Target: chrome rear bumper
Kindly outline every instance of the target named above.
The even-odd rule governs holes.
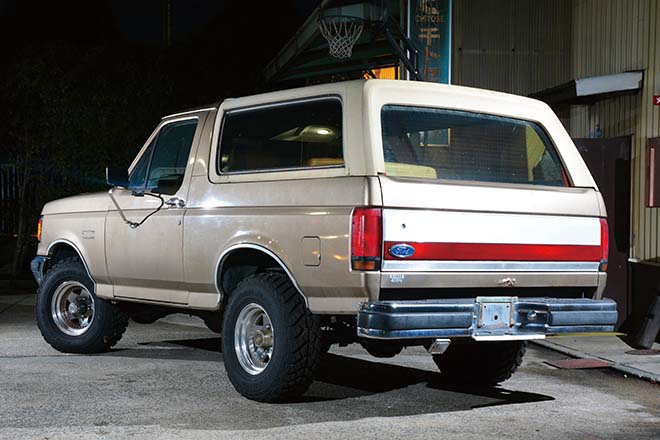
[[[617,320],[617,305],[613,300],[498,297],[480,297],[476,299],[457,299],[414,301],[378,301],[361,303],[357,318],[358,336],[375,339],[427,339],[461,337],[471,337],[476,340],[516,340],[541,339],[548,335],[574,333],[612,332]]]

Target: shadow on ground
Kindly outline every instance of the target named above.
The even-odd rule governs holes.
[[[77,413],[77,424],[121,424],[177,426],[199,429],[263,429],[313,423],[353,421],[373,417],[392,417],[461,411],[490,406],[502,406],[555,400],[551,396],[515,390],[515,381],[507,388],[467,388],[445,383],[426,355],[406,355],[395,364],[364,357],[365,352],[350,347],[343,352],[325,354],[316,380],[305,395],[295,401],[272,405],[267,405],[247,400],[234,391],[225,373],[219,338],[204,329],[163,323],[133,327],[122,342],[123,347],[104,354],[89,356],[56,354],[47,348],[34,324],[33,305],[15,303],[12,298],[5,298],[12,308],[2,314],[9,339],[0,339],[0,353],[4,343],[13,354],[0,367],[5,369],[2,386],[11,405],[0,405],[3,422],[8,427],[65,425],[72,406],[61,399],[61,391],[75,381],[79,397],[75,405],[86,409]],[[36,402],[50,410],[33,413]],[[247,417],[257,411],[260,417]]]
[[[456,411],[493,406],[528,403],[555,400],[550,396],[501,388],[486,388],[453,385],[444,381],[441,373],[411,367],[371,361],[333,354],[325,354],[315,381],[305,395],[296,400],[276,405],[297,407],[320,402],[340,401],[346,399],[363,398],[366,412],[359,410],[360,406],[353,402],[350,410],[351,416],[345,415],[338,420],[353,419],[369,415],[394,416]],[[151,359],[222,361],[220,337],[162,341],[139,344],[140,348],[113,351],[102,356],[114,356]]]

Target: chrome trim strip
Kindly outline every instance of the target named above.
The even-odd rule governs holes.
[[[445,329],[420,329],[388,330],[372,329],[357,326],[357,336],[363,338],[382,340],[428,339],[470,337],[470,330],[467,328]]]
[[[470,329],[442,329],[396,330],[388,331],[358,327],[357,332],[358,337],[385,341],[390,340],[397,340],[451,338],[471,338],[478,342],[491,341],[517,341],[545,339],[546,335],[542,333],[526,333],[506,335],[480,336],[472,336]]]
[[[53,242],[48,246],[46,254],[51,258],[51,249],[57,244],[61,243],[66,244],[70,246],[75,250],[83,264],[88,276],[92,281],[94,285],[94,293],[96,293],[96,282],[91,275],[89,268],[81,252],[77,246],[72,242],[66,239],[59,239]]]
[[[413,272],[499,272],[504,271],[527,272],[598,272],[599,268],[599,262],[531,262],[509,261],[439,261],[417,260],[399,261],[401,260],[385,260],[382,265],[382,271]]]
[[[474,336],[471,338],[478,342],[481,341],[483,342],[488,341],[514,341],[537,340],[541,340],[546,338],[546,334],[521,334],[517,335],[505,335],[483,336]]]
[[[215,107],[207,107],[209,108],[204,108],[196,110],[191,110],[173,114],[162,117],[161,121],[170,118],[178,117],[184,115],[192,114],[207,111],[213,111],[218,109]]]
[[[258,174],[279,172],[296,171],[303,171],[325,169],[337,169],[346,168],[345,164],[340,165],[333,165],[319,166],[301,167],[279,168],[273,168],[254,170],[249,170],[226,172],[222,172],[218,174],[221,176],[244,175],[247,174]]]
[[[272,251],[262,246],[249,243],[240,243],[231,246],[223,251],[219,257],[216,266],[214,277],[214,283],[218,296],[217,304],[219,305],[222,301],[224,294],[218,283],[218,274],[220,273],[226,259],[232,251],[243,248],[254,249],[263,252],[273,258],[281,267],[285,272],[298,292],[299,292],[303,299],[307,308],[309,308],[308,300],[297,283],[293,275],[280,258]]]

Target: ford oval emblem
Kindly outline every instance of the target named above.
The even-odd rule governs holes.
[[[400,258],[408,258],[414,255],[416,249],[412,246],[407,244],[395,244],[389,248],[389,254],[395,257]]]

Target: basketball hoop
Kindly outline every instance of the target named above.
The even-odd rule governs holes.
[[[327,16],[319,18],[318,23],[321,33],[328,42],[330,55],[336,58],[343,59],[351,58],[353,46],[359,38],[364,28],[364,20],[360,18],[351,16],[333,15],[335,16]]]

